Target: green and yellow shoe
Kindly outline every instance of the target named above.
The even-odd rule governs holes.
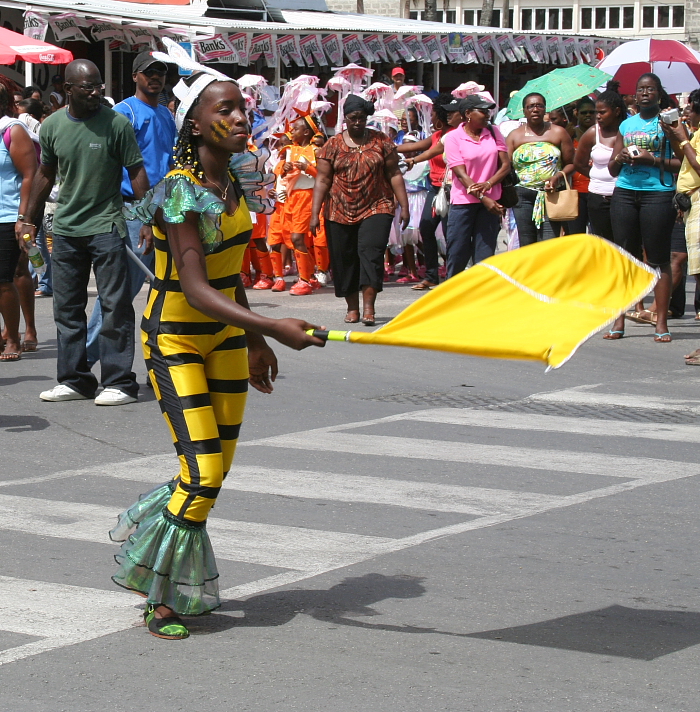
[[[164,618],[156,618],[155,611],[158,605],[148,604],[144,612],[144,619],[150,634],[156,637],[169,640],[180,640],[189,637],[189,631],[183,623],[181,619],[175,615]]]

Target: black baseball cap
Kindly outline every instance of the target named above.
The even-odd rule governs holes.
[[[460,110],[460,103],[457,99],[453,99],[449,104],[442,105],[443,109],[448,112],[454,112]]]
[[[490,111],[496,107],[495,103],[491,102],[476,94],[470,95],[459,101],[459,109],[460,113],[464,113],[465,111],[477,109],[486,111]]]
[[[168,69],[162,60],[154,58],[151,51],[143,51],[137,55],[133,62],[132,69],[132,75],[138,72],[142,72],[153,64],[158,64],[162,65],[164,69]]]

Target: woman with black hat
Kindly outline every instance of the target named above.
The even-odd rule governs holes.
[[[447,166],[453,171],[453,181],[450,196],[450,213],[447,232],[447,278],[452,277],[465,269],[471,259],[475,263],[494,255],[500,222],[505,210],[498,202],[502,191],[500,183],[510,172],[510,161],[504,140],[498,129],[489,125],[490,112],[496,105],[475,94],[460,100],[459,109],[463,122],[459,128],[443,137]]]
[[[366,127],[367,117],[374,113],[374,104],[352,94],[347,97],[343,109],[347,128],[331,138],[317,154],[317,173],[312,210],[311,231],[318,229],[320,209],[327,198],[325,209],[326,225],[336,297],[345,297],[347,305],[346,323],[360,322],[359,291],[363,296],[363,325],[375,325],[375,302],[377,293],[383,290],[384,259],[397,200],[401,208],[401,227],[406,230],[409,220],[409,207],[404,181],[399,168],[395,144],[384,134]]]

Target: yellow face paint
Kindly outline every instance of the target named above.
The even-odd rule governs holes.
[[[231,134],[232,128],[227,121],[222,119],[218,121],[211,124],[211,137],[217,142],[228,137]]]

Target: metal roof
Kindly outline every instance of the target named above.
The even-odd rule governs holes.
[[[233,31],[237,30],[281,34],[312,32],[321,32],[401,34],[446,34],[455,32],[470,34],[512,34],[513,30],[501,28],[473,26],[359,14],[276,9],[274,14],[283,17],[285,22],[266,22],[243,19],[232,19],[206,16],[209,6],[205,0],[195,0],[191,4],[178,6],[124,2],[116,0],[32,0],[31,4],[15,0],[0,0],[1,7],[59,13],[73,11],[82,16],[114,22],[118,18],[125,22],[158,28],[188,29],[200,35],[215,34],[216,28]],[[554,36],[596,36],[584,33],[528,31],[520,34]],[[271,6],[275,8],[275,0],[271,0]],[[277,0],[281,5],[286,0]],[[309,0],[314,3],[324,0]]]
[[[358,32],[367,33],[440,35],[452,33],[477,34],[518,34],[566,37],[575,36],[598,37],[589,33],[575,33],[568,31],[519,31],[515,33],[513,29],[465,25],[390,17],[345,13],[296,11],[282,10],[281,14],[288,23],[296,28],[308,31],[327,32]]]

